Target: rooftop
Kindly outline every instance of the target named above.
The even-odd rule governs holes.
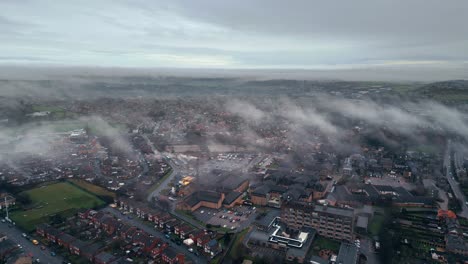
[[[357,218],[357,222],[356,226],[358,227],[367,229],[369,220],[369,218],[365,216],[358,216]]]
[[[194,206],[200,202],[205,201],[207,202],[218,203],[222,196],[221,193],[216,192],[212,191],[197,191],[192,194],[185,199],[185,202],[190,206]]]
[[[341,243],[340,247],[336,262],[338,264],[355,264],[357,263],[358,253],[358,249],[355,245],[347,243]]]
[[[354,210],[352,209],[341,208],[329,206],[317,205],[314,207],[314,211],[319,212],[332,214],[347,217],[353,217],[354,215]]]
[[[223,204],[228,204],[228,205],[235,201],[236,199],[242,195],[242,193],[240,192],[236,192],[232,191],[234,192],[229,192],[225,197],[224,202],[223,200]]]
[[[267,214],[258,220],[255,221],[255,222],[258,226],[269,227],[273,222],[273,220],[279,216],[280,216],[281,212],[278,210],[269,210]]]

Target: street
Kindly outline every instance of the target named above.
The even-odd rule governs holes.
[[[163,240],[165,242],[169,243],[170,246],[180,252],[184,253],[186,256],[186,258],[192,260],[193,263],[208,263],[203,257],[194,255],[193,253],[189,252],[187,247],[183,245],[178,245],[165,237],[163,233],[141,222],[139,219],[134,218],[132,219],[122,219],[123,221],[131,223],[131,225],[135,226],[140,229],[158,238]],[[121,212],[116,209],[111,208],[107,207],[101,210],[105,212],[111,213],[113,215],[118,218],[121,218],[122,216]]]
[[[148,195],[147,200],[148,202],[152,202],[152,201],[154,197],[158,197],[160,192],[165,189],[167,189],[169,184],[175,176],[176,177],[180,173],[175,163],[171,160],[164,157],[164,160],[171,166],[172,170],[171,174],[154,190]],[[144,134],[142,136],[146,141],[147,143],[151,148],[154,154],[160,155],[163,156],[156,148],[151,140],[149,140],[148,136]]]
[[[6,234],[9,239],[13,241],[13,242],[22,246],[25,255],[31,254],[34,260],[39,259],[41,263],[47,263],[51,264],[56,263],[62,263],[63,259],[59,256],[51,256],[51,252],[46,246],[45,250],[41,250],[39,245],[33,245],[33,243],[22,236],[22,232],[15,226],[9,228],[8,223],[0,223],[0,232]]]
[[[466,201],[467,201],[465,196],[461,190],[459,184],[455,181],[454,176],[451,171],[451,155],[450,155],[452,148],[451,141],[449,141],[448,144],[447,149],[445,153],[444,160],[444,166],[446,169],[446,176],[449,183],[453,191],[455,196],[460,202],[462,211],[457,214],[465,218],[468,218],[468,207],[466,203]]]

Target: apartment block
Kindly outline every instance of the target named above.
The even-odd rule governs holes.
[[[303,203],[289,203],[283,206],[282,205],[281,220],[283,222],[289,227],[300,229],[304,227],[310,227],[315,229],[319,235],[333,239],[339,240],[352,241],[353,239],[353,234],[355,218],[354,210],[352,209],[341,208],[324,205],[315,205]]]

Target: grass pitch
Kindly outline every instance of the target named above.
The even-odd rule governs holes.
[[[95,196],[69,183],[58,183],[44,186],[25,191],[31,198],[33,205],[32,209],[24,211],[23,210],[12,212],[10,218],[19,226],[29,231],[34,230],[36,225],[41,223],[48,222],[52,216],[57,215],[65,217],[69,216],[75,213],[80,209],[85,208],[91,208],[103,205],[104,202]]]

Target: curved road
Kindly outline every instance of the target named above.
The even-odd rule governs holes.
[[[148,195],[147,200],[148,202],[152,202],[152,201],[154,197],[158,197],[160,192],[165,189],[167,189],[169,184],[172,180],[172,179],[180,174],[180,172],[175,163],[171,160],[166,158],[162,153],[158,151],[151,140],[149,140],[148,136],[144,133],[142,136],[146,141],[155,155],[161,155],[166,163],[168,163],[172,170],[171,174],[154,190]]]

